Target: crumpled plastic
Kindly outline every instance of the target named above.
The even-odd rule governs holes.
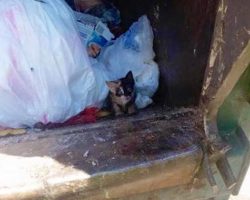
[[[0,1],[0,52],[1,58],[0,63],[1,67],[0,74],[0,126],[14,128],[32,126],[39,121],[45,124],[52,122],[62,122],[79,113],[90,105],[97,104],[99,100],[106,98],[106,94],[102,96],[95,94],[96,81],[96,77],[90,65],[89,59],[85,49],[80,40],[73,13],[67,4],[61,0],[9,0],[7,1]]]

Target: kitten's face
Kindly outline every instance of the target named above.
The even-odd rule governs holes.
[[[121,105],[125,105],[131,101],[134,97],[134,80],[132,72],[131,71],[126,75],[127,76],[116,81],[111,81],[107,82],[107,86],[108,86],[111,93],[114,101],[118,104]]]

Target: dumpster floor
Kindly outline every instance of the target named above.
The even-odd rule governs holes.
[[[181,173],[174,177],[172,172],[168,185],[184,184],[189,181],[202,159],[201,152],[198,147],[201,138],[202,128],[201,117],[200,112],[194,108],[173,109],[158,107],[145,110],[134,116],[104,119],[94,124],[85,125],[42,131],[30,130],[27,134],[16,136],[11,136],[0,138],[0,155],[1,159],[0,174],[1,178],[0,185],[0,200],[1,194],[5,194],[4,199],[7,200],[16,195],[34,198],[46,194],[52,197],[51,191],[56,192],[55,196],[62,193],[70,193],[62,186],[69,185],[70,189],[74,191],[75,184],[70,185],[71,182],[77,182],[77,186],[83,188],[83,180],[95,177],[101,175],[102,179],[92,184],[88,184],[88,191],[94,190],[94,188],[105,187],[117,183],[117,184],[131,181],[147,177],[144,172],[149,171],[151,165],[153,168],[150,174],[159,173],[169,168],[161,166],[160,168],[154,167],[154,163],[167,163],[167,160],[172,160],[173,162],[170,168],[177,170]],[[132,177],[130,172],[126,178],[124,172],[140,167],[140,172],[136,172]],[[185,166],[178,165],[174,158],[183,158],[181,162],[188,162]],[[102,178],[108,173],[111,175],[116,174],[113,178]],[[50,188],[61,186],[58,190]],[[123,176],[118,174],[124,171]],[[183,171],[178,168],[182,167]]]

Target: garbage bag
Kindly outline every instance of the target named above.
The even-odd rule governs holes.
[[[38,122],[46,123],[51,122],[62,122],[75,115],[80,112],[89,105],[93,105],[107,96],[107,92],[102,96],[96,94],[96,76],[90,65],[86,51],[80,40],[79,34],[77,30],[73,12],[63,0],[9,0],[7,1],[0,1],[0,52],[1,58],[0,63],[1,67],[0,74],[0,126],[14,128],[26,126],[31,126]]]
[[[155,54],[153,50],[153,33],[152,28],[148,19],[146,16],[141,16],[139,20],[132,25],[128,31],[113,42],[113,44],[103,49],[103,50],[98,59],[106,68],[107,73],[110,80],[116,80],[120,78],[125,76],[129,71],[132,71],[135,79],[135,83],[137,95],[136,103],[138,108],[144,108],[153,102],[151,98],[157,90],[159,83],[159,71],[157,63],[154,60]]]

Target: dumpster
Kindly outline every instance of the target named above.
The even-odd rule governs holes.
[[[237,195],[249,164],[249,127],[248,123],[249,115],[249,86],[250,42],[249,1],[245,0],[236,1],[228,0],[143,0],[131,1],[113,0],[114,5],[121,11],[122,29],[126,29],[143,14],[147,15],[151,22],[154,33],[154,49],[156,53],[156,61],[159,65],[160,73],[160,87],[154,98],[155,104],[135,115],[116,118],[112,117],[99,119],[97,123],[41,130],[33,129],[25,130],[5,131],[4,137],[0,137],[0,199],[7,200],[38,200],[42,199],[61,200],[75,200],[79,199],[96,200],[112,199],[131,200],[183,200],[204,199],[227,200],[231,194]]]

